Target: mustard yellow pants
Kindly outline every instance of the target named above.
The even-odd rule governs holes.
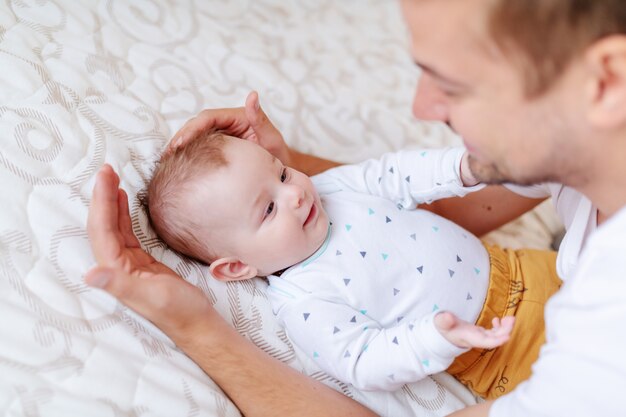
[[[494,399],[509,392],[517,385],[531,375],[531,366],[537,358],[541,347],[545,343],[544,306],[548,299],[559,289],[561,282],[556,273],[556,253],[552,251],[502,249],[496,246],[487,246],[490,259],[490,279],[485,304],[475,324],[491,329],[491,322],[494,317],[515,316],[516,321],[509,341],[500,347],[493,349],[473,349],[456,358],[447,371],[454,376],[476,394],[488,399]]]

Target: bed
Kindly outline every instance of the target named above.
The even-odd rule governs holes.
[[[107,161],[121,175],[121,185],[130,194],[133,227],[144,248],[202,290],[226,320],[265,352],[386,416],[440,416],[478,400],[445,372],[390,393],[361,392],[322,373],[290,341],[274,320],[261,278],[247,283],[221,283],[211,278],[206,267],[168,251],[151,230],[135,196],[146,185],[154,159],[183,122],[204,108],[241,106],[249,90],[259,91],[262,106],[293,148],[346,162],[357,162],[398,148],[450,146],[461,142],[441,124],[414,121],[410,113],[412,95],[419,75],[408,54],[407,34],[396,1],[388,0],[289,0],[89,0],[6,0],[0,7],[0,208],[0,414],[8,416],[236,416],[240,413],[219,388],[156,327],[103,292],[86,287],[82,277],[94,262],[85,231],[87,212],[97,170]],[[550,206],[545,204],[519,220],[486,237],[508,247],[549,247],[560,228]]]

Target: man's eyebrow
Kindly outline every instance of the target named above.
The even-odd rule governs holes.
[[[459,85],[459,83],[444,75],[432,67],[414,60],[415,65],[419,67],[421,70],[438,79],[446,83],[455,85]]]

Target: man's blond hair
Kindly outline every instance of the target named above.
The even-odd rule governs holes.
[[[523,70],[526,88],[526,92],[529,97],[538,96],[547,91],[562,74],[569,64],[594,42],[609,35],[626,34],[626,1],[622,0],[489,0],[491,4],[489,20],[489,32],[494,42],[508,55],[519,59]]]

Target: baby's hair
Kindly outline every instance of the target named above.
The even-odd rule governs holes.
[[[145,193],[142,197],[142,203],[147,214],[150,224],[160,238],[171,248],[187,256],[208,264],[218,257],[209,249],[208,242],[202,242],[197,237],[204,226],[195,219],[185,215],[182,206],[184,202],[193,197],[196,192],[199,178],[228,164],[223,151],[226,141],[224,135],[220,133],[210,133],[192,139],[173,150],[165,152],[156,164]]]

